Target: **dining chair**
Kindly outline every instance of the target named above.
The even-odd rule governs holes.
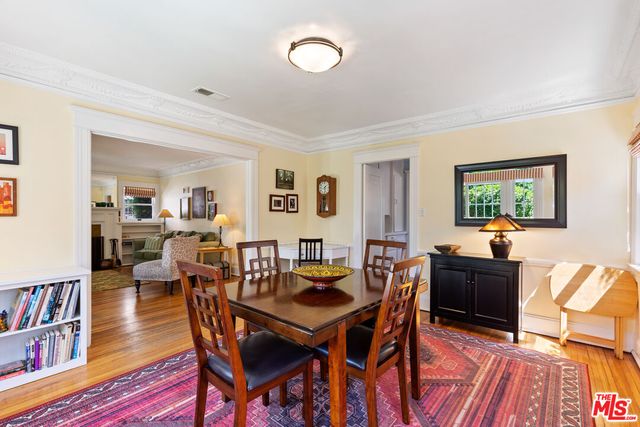
[[[198,377],[194,426],[203,426],[206,404],[208,385],[212,383],[223,395],[223,400],[233,399],[235,403],[234,414],[234,426],[246,426],[246,420],[248,403],[258,397],[268,394],[269,390],[301,374],[303,375],[303,415],[306,426],[313,426],[313,353],[305,347],[269,331],[260,331],[238,340],[236,334],[226,291],[219,268],[190,262],[178,261],[178,267],[190,325],[198,366]],[[213,286],[208,282],[209,293],[205,288],[204,280],[213,280]],[[195,287],[193,288],[189,275],[195,276]],[[209,338],[203,334],[203,328],[208,331]]]
[[[277,240],[263,240],[259,241],[238,242],[236,245],[238,256],[240,275],[243,280],[247,279],[262,278],[275,274],[281,273],[281,265],[278,248],[278,244]],[[249,258],[245,265],[245,251],[249,251],[255,249],[257,254],[257,258]],[[263,254],[263,248],[271,252],[267,255]]]
[[[369,269],[376,273],[388,273],[392,264],[396,261],[406,257],[407,246],[406,242],[402,242],[387,240],[367,239],[363,263],[363,270]]]
[[[321,265],[323,261],[323,238],[314,238],[310,239],[304,238],[299,238],[298,266],[302,266],[306,264],[316,264]]]
[[[377,426],[376,380],[393,366],[397,367],[403,423],[409,424],[409,412],[407,396],[407,386],[405,364],[405,353],[408,336],[413,318],[420,279],[426,256],[420,256],[399,261],[391,265],[374,329],[359,324],[347,330],[347,374],[364,380],[366,396],[368,420],[368,426]],[[326,367],[328,355],[328,346],[325,342],[316,348],[316,355]]]
[[[236,243],[240,276],[242,280],[262,278],[281,273],[281,263],[279,255],[278,244],[277,240],[264,240],[260,241],[254,241],[240,242]],[[244,320],[243,332],[245,337],[262,329],[256,325]],[[286,406],[287,402],[287,385],[286,382],[280,386],[280,402],[281,406]],[[268,393],[263,396],[263,403],[265,406],[269,404],[269,395]],[[256,250],[256,258],[249,258],[249,251]]]

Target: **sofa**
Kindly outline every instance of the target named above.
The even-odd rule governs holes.
[[[180,231],[170,231],[165,233],[160,233],[153,236],[156,239],[138,239],[134,240],[134,251],[133,253],[134,265],[144,262],[162,259],[162,249],[164,241],[177,236],[188,237],[199,235],[201,237],[198,246],[199,248],[206,247],[219,247],[221,245],[218,233],[214,232]],[[216,265],[221,261],[221,253],[209,253],[205,255],[204,262],[209,264]]]

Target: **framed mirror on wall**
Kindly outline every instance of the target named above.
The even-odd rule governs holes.
[[[455,226],[483,226],[496,215],[508,213],[520,224],[525,227],[552,228],[567,228],[566,183],[566,155],[549,156],[463,165],[455,165]]]

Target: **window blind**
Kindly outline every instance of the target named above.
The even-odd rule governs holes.
[[[530,179],[543,179],[543,167],[528,167],[530,168],[516,169],[510,169],[464,173],[463,180],[464,180],[464,184],[490,182],[515,180]]]
[[[124,196],[143,198],[152,198],[156,197],[156,193],[155,188],[127,186],[126,186],[124,188]]]

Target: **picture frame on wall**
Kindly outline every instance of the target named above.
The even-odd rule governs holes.
[[[192,189],[192,219],[202,219],[206,218],[207,213],[206,200],[206,187],[198,187]]]
[[[276,169],[276,189],[294,190],[294,172],[292,171],[281,169]]]
[[[209,221],[213,221],[213,220],[217,214],[217,203],[215,202],[211,203],[208,203],[207,208],[207,218]]]
[[[0,164],[9,164],[18,165],[19,161],[18,127],[14,126],[0,124]]]
[[[210,190],[208,191],[207,192],[207,202],[214,202],[215,198],[215,195],[214,190]]]
[[[274,212],[285,212],[285,196],[283,195],[279,195],[271,194],[269,197],[269,211]]]
[[[190,194],[190,187],[186,186],[188,187],[183,187],[182,190],[182,194],[185,195],[185,196]]]
[[[286,197],[286,212],[289,213],[297,213],[299,212],[298,205],[298,194],[287,194]]]
[[[17,216],[17,178],[8,178],[0,177],[0,216]]]
[[[186,220],[190,220],[191,218],[191,197],[182,197],[180,200],[180,219]]]

